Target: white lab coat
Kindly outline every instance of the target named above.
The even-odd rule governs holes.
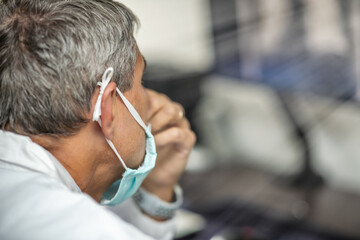
[[[18,239],[37,240],[82,240],[129,239],[133,240],[148,239],[169,239],[173,238],[174,220],[157,222],[142,214],[131,199],[114,208],[107,208],[100,205],[89,196],[81,191],[71,176],[66,170],[50,153],[27,137],[0,130],[0,239],[7,240]]]

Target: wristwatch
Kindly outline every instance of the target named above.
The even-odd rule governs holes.
[[[172,218],[175,212],[181,205],[183,201],[182,190],[179,185],[176,185],[174,189],[174,197],[173,202],[165,202],[155,195],[149,192],[142,188],[141,188],[134,194],[133,199],[138,206],[147,214],[151,216],[156,217],[167,219]]]

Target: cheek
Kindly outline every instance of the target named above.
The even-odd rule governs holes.
[[[145,89],[141,86],[139,86],[138,89],[138,93],[136,97],[136,107],[135,107],[145,124],[147,125],[148,120],[147,117],[148,112],[149,108],[149,97]]]
[[[149,121],[148,117],[149,118],[150,102],[150,98],[148,93],[144,88],[144,94],[145,92],[144,97],[145,95],[144,101],[144,105],[145,109],[144,110],[145,118],[144,120],[146,125],[148,125]]]
[[[124,160],[127,166],[135,170],[143,161],[145,154],[145,148],[146,142],[145,137],[145,133],[144,129],[140,126],[127,110],[128,113],[126,119],[122,128],[121,134],[125,140],[123,145],[124,153]],[[147,119],[146,119],[148,108],[148,102],[147,95],[145,89],[141,86],[142,85],[138,83],[133,85],[133,94],[126,96],[130,102],[134,107],[141,117],[145,124],[147,124]]]
[[[145,139],[145,132],[141,129],[143,128],[137,128],[138,130],[133,132],[132,136],[131,134],[133,140],[132,143],[132,147],[131,156],[129,156],[129,162],[127,166],[131,168],[135,169],[140,166],[144,159],[145,153],[146,142]]]
[[[122,109],[126,114],[122,114],[122,121],[118,123],[113,141],[120,155],[124,161],[127,167],[135,169],[141,164],[144,157],[145,151],[145,133],[142,128],[130,114],[127,109]]]

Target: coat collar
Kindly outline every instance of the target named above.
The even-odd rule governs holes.
[[[47,175],[60,181],[70,189],[75,192],[82,192],[71,176],[56,158],[49,152],[39,145],[33,142],[29,137],[6,131],[0,130],[0,168],[15,169],[30,171],[35,171]]]

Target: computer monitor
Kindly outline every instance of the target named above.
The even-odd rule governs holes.
[[[303,147],[303,168],[297,175],[293,176],[293,183],[299,186],[315,186],[323,181],[321,177],[312,169],[312,150],[308,136],[308,127],[299,123],[298,118],[299,114],[292,105],[291,97],[293,93],[314,94],[336,99],[342,102],[356,99],[360,73],[360,1],[355,0],[215,0],[210,0],[210,4],[215,55],[214,73],[231,77],[239,81],[243,81],[270,86],[278,95],[284,111],[293,127],[300,143]]]
[[[235,77],[241,81],[249,81],[270,86],[279,91],[301,92],[320,95],[342,99],[350,99],[356,96],[357,84],[359,76],[360,60],[360,1],[355,0],[221,0],[210,0],[215,54],[215,59],[214,73]]]

